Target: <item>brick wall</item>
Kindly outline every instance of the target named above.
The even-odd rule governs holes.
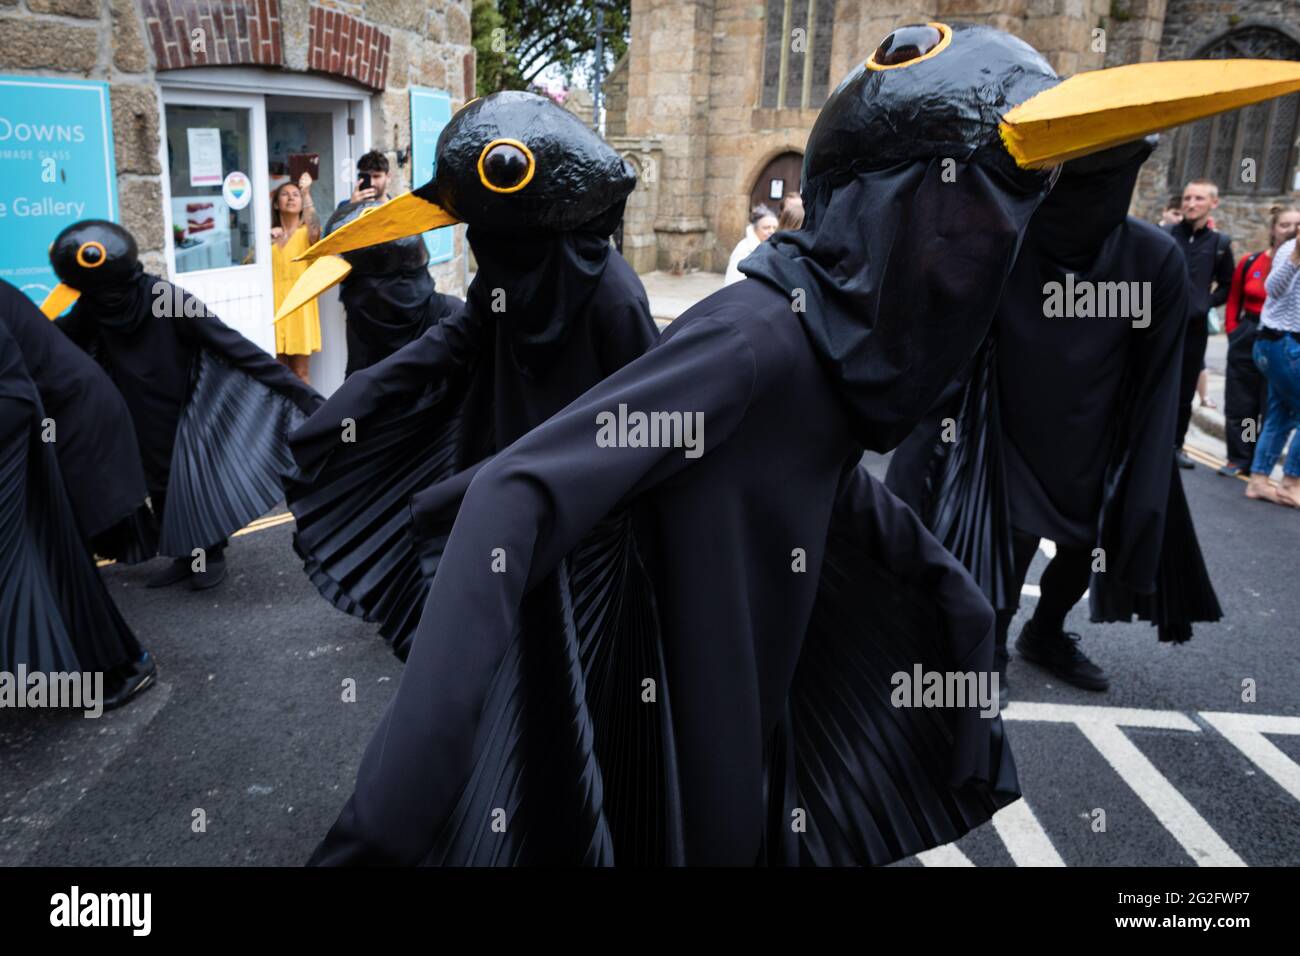
[[[279,66],[283,59],[278,0],[254,0],[250,2],[235,0],[142,0],[141,5],[146,29],[158,70],[215,65],[246,65]]]
[[[311,6],[310,11],[308,42],[308,65],[311,69],[352,79],[372,89],[382,90],[386,85],[391,39],[387,33],[348,14],[318,6]]]

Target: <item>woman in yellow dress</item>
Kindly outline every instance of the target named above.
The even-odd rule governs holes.
[[[292,261],[320,238],[320,222],[310,195],[311,175],[304,172],[297,183],[283,183],[272,195],[272,260],[274,299],[276,310],[310,263]],[[317,304],[315,299],[276,322],[276,357],[304,382],[309,382],[309,355],[321,350],[321,337]]]

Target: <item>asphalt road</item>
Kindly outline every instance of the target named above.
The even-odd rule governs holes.
[[[27,711],[0,712],[0,865],[298,865],[305,860],[349,794],[361,752],[395,686],[400,666],[369,626],[339,613],[315,595],[291,550],[289,523],[273,523],[236,538],[228,552],[232,577],[214,593],[142,588],[151,566],[104,568],[110,590],[159,664],[160,683],[127,708],[96,720]],[[1243,499],[1241,484],[1201,466],[1183,475],[1203,546],[1226,616],[1182,646],[1160,645],[1147,625],[1093,627],[1078,606],[1067,625],[1083,634],[1083,647],[1113,678],[1107,695],[1079,691],[1020,661],[1011,662],[1012,706],[1005,716],[1026,798],[962,840],[904,865],[1093,865],[1300,864],[1300,590],[1296,559],[1300,513]],[[1242,702],[1242,680],[1256,681],[1257,702]],[[356,682],[356,702],[342,700],[347,678]],[[1046,559],[1041,555],[1030,574],[1030,591]],[[1244,715],[1241,726],[1228,727],[1223,714]]]

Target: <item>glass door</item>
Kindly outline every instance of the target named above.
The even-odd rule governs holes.
[[[305,168],[315,176],[312,196],[323,229],[339,204],[349,199],[355,180],[355,153],[350,116],[355,104],[347,100],[317,97],[269,95],[265,98],[269,183],[272,190],[281,183],[291,181]],[[343,382],[346,365],[346,333],[345,318],[337,289],[329,289],[317,299],[323,348],[311,356],[309,371],[312,385],[328,396]]]
[[[202,299],[224,322],[269,352],[275,350],[270,264],[269,207],[264,106],[260,95],[163,89],[165,132],[165,209],[168,266],[175,282]]]

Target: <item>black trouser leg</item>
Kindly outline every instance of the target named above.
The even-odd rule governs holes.
[[[1179,394],[1179,405],[1174,447],[1179,449],[1183,446],[1190,423],[1192,411],[1192,400],[1196,393],[1196,388],[1200,373],[1203,368],[1208,336],[1208,318],[1204,315],[1189,317],[1184,346]]]
[[[1063,632],[1066,615],[1087,590],[1090,578],[1092,554],[1090,549],[1074,548],[1065,548],[1058,546],[1057,553],[1048,565],[1040,579],[1040,596],[1032,621],[1035,632],[1044,635],[1054,635]]]
[[[1267,403],[1267,382],[1256,366],[1253,357],[1253,349],[1258,329],[1257,321],[1243,320],[1229,336],[1225,388],[1225,441],[1229,463],[1249,472],[1254,455],[1255,444],[1262,429],[1262,419]],[[1243,439],[1244,421],[1253,420],[1253,439],[1249,443]]]
[[[1028,571],[1038,547],[1039,537],[1013,530],[1014,593],[1019,595]],[[1016,613],[1018,608],[998,610],[996,617],[996,645],[999,652],[1005,652],[1010,624]]]

